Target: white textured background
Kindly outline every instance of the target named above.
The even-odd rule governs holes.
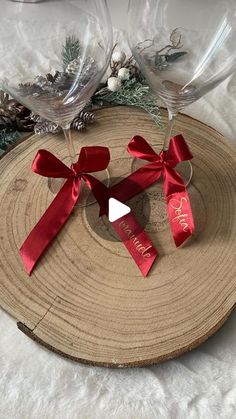
[[[113,370],[83,366],[63,359],[43,349],[17,330],[16,322],[0,309],[0,419],[150,419],[236,419],[236,311],[218,333],[197,349],[179,358],[154,367],[128,370]],[[236,146],[236,76],[234,76],[205,97],[187,109],[186,113],[211,125],[229,137]],[[125,24],[127,0],[108,0],[111,6],[115,26],[123,29]]]

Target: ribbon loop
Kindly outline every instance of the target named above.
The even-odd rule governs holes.
[[[58,178],[68,178],[72,176],[73,176],[73,171],[68,167],[54,155],[48,151],[42,149],[37,152],[36,156],[33,161],[32,166],[32,171],[40,175],[45,177]]]
[[[149,162],[160,161],[160,157],[152,148],[144,138],[140,136],[136,135],[132,139],[129,143],[127,149],[130,154],[137,158],[138,158],[149,161]]]
[[[192,159],[193,157],[192,153],[191,153],[187,144],[185,140],[182,135],[176,135],[175,137],[171,138],[168,150],[165,152],[164,159],[171,167],[174,167],[179,163],[183,161],[187,161]]]
[[[74,170],[78,173],[82,173],[97,172],[106,169],[109,163],[110,159],[110,155],[109,150],[107,147],[97,146],[91,146],[89,147],[82,147],[80,153],[79,157],[78,162],[73,165]]]

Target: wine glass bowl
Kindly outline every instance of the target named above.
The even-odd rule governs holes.
[[[0,16],[1,28],[8,28],[8,32],[1,35],[0,52],[0,81],[2,88],[33,111],[61,126],[66,126],[73,118],[86,104],[98,85],[108,65],[112,46],[112,33],[111,24],[105,0],[85,1],[51,0],[35,4],[17,3],[1,0],[4,5],[4,13]],[[66,45],[69,50],[70,54],[66,53]]]
[[[35,3],[18,3],[5,0],[0,0],[3,12],[0,17],[0,87],[36,114],[59,125],[64,132],[68,148],[65,156],[69,154],[71,163],[76,162],[78,153],[74,146],[70,133],[70,125],[72,121],[86,105],[97,88],[109,64],[112,50],[112,26],[106,0],[51,0]]]
[[[236,3],[231,0],[201,0],[197,2],[193,0],[129,0],[129,43],[133,54],[144,76],[154,92],[164,103],[168,109],[169,121],[165,136],[163,149],[167,151],[175,118],[177,113],[203,96],[228,77],[236,68],[236,51],[235,47],[236,35]],[[186,182],[188,182],[190,174],[186,174]],[[186,165],[187,171],[190,165]]]

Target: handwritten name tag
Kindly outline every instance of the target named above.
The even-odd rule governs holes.
[[[174,222],[178,222],[181,226],[183,230],[185,232],[189,230],[188,217],[189,217],[187,213],[183,213],[183,203],[185,202],[187,203],[188,201],[186,197],[181,197],[181,199],[179,200],[175,198],[171,199],[169,204],[174,210],[175,217],[173,217],[172,221]]]

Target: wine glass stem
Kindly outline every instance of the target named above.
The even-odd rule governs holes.
[[[62,127],[66,142],[69,154],[71,160],[71,164],[76,163],[77,159],[77,158],[73,142],[72,138],[71,133],[70,125],[67,126],[63,127]]]
[[[169,143],[171,138],[171,135],[174,123],[175,123],[176,115],[178,114],[174,113],[172,113],[169,109],[168,112],[168,123],[167,128],[165,134],[163,146],[163,150],[166,151],[167,151],[169,147]]]

